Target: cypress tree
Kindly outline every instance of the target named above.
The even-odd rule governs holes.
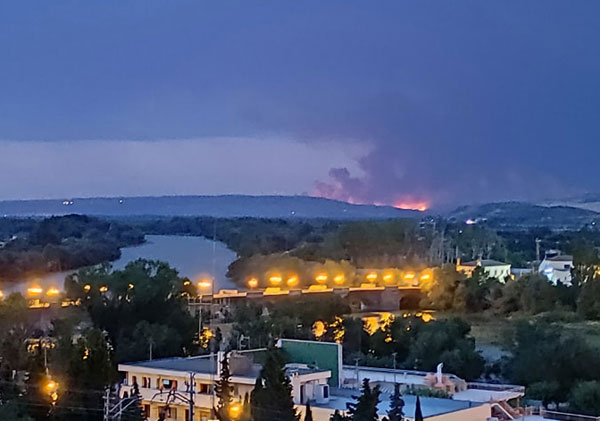
[[[312,411],[309,402],[306,403],[306,408],[305,412],[304,421],[313,421]]]
[[[414,420],[417,421],[423,421],[423,417],[421,409],[420,399],[418,395],[417,396],[416,400],[415,413]]]
[[[291,383],[285,372],[283,360],[277,351],[269,351],[251,396],[252,417],[254,421],[270,421],[274,420],[283,421],[298,421],[299,419],[294,406]]]
[[[228,355],[226,352],[221,362],[220,378],[215,384],[215,393],[218,399],[216,411],[218,419],[222,421],[229,421],[229,409],[233,399],[233,388],[231,384],[231,377],[228,359]]]
[[[380,401],[380,393],[379,385],[372,389],[369,383],[369,379],[364,379],[361,391],[361,395],[353,397],[358,401],[355,403],[348,404],[349,409],[348,411],[351,417],[352,421],[378,421],[377,406]]]
[[[391,398],[390,404],[390,408],[387,413],[387,418],[384,419],[384,421],[404,421],[404,414],[403,410],[405,403],[400,392],[400,385],[396,383],[394,389],[394,393]]]

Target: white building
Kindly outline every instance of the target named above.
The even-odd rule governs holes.
[[[539,272],[548,278],[548,280],[554,284],[561,283],[570,286],[572,283],[572,276],[571,272],[574,267],[573,261],[573,257],[569,255],[563,255],[556,253],[547,253],[544,259],[540,264],[539,268]]]
[[[503,283],[506,279],[506,278],[511,276],[511,266],[510,264],[494,260],[486,259],[479,259],[475,261],[461,263],[460,258],[457,262],[456,267],[457,271],[465,273],[467,276],[471,276],[476,268],[481,267],[486,275],[488,277],[497,279]]]

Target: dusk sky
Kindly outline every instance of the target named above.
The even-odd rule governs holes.
[[[0,5],[0,199],[182,194],[311,194],[362,203],[447,205],[500,200],[538,200],[600,191],[600,1],[557,1],[396,1],[120,1],[2,1]]]

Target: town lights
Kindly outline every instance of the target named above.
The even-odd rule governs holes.
[[[258,285],[258,280],[255,278],[251,278],[247,281],[247,285],[251,288],[256,288]]]
[[[393,273],[385,273],[383,277],[384,282],[388,283],[392,283],[394,279],[394,277]]]
[[[295,275],[293,275],[288,278],[286,282],[289,287],[292,287],[297,285],[298,283],[298,277]]]
[[[427,272],[425,272],[420,276],[420,280],[423,281],[427,281],[431,280],[431,274]]]
[[[106,293],[108,291],[108,287],[105,285],[99,287],[99,292],[102,293]]]
[[[42,294],[43,293],[43,289],[38,285],[33,285],[27,289],[27,291],[28,295],[33,296],[37,296]]]
[[[344,284],[345,280],[345,278],[344,274],[339,274],[334,277],[334,283],[338,285],[340,285]]]
[[[281,284],[282,280],[282,279],[281,275],[273,275],[269,277],[269,281],[271,285],[277,286]]]
[[[2,290],[0,290],[0,300],[2,300],[4,298],[4,294]]]
[[[91,285],[89,284],[85,284],[83,288],[85,292],[89,292],[91,289]]]
[[[328,275],[325,273],[320,273],[315,276],[315,280],[320,283],[326,283],[328,279]]]
[[[366,279],[370,282],[374,282],[376,281],[378,276],[376,272],[371,272],[366,275]]]
[[[55,297],[59,295],[60,294],[60,290],[59,289],[55,287],[52,287],[47,290],[46,295],[49,297]]]

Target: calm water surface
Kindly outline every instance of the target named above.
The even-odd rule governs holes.
[[[236,254],[222,243],[213,241],[202,237],[184,236],[146,235],[146,243],[139,246],[123,248],[121,258],[113,263],[114,269],[122,269],[129,262],[141,258],[165,261],[178,270],[181,276],[186,276],[193,280],[208,277],[212,278],[213,264],[215,276],[215,289],[232,288],[237,288],[226,276],[228,265],[236,258]],[[36,278],[35,282],[46,289],[52,286],[63,288],[65,277],[74,271],[54,273],[40,278]],[[7,294],[13,292],[19,292],[24,293],[32,281],[27,281],[4,286],[3,291]]]

